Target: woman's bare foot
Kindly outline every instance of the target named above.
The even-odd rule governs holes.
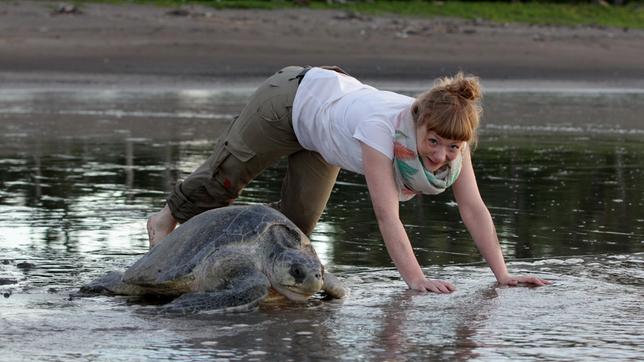
[[[162,240],[162,239],[173,231],[177,224],[177,220],[173,216],[167,205],[161,211],[150,216],[147,222],[147,228],[149,239],[150,249]]]

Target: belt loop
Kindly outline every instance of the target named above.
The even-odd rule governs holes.
[[[298,85],[302,83],[301,82],[305,75],[305,74],[313,67],[308,65],[304,67],[303,67],[302,71],[294,77],[287,80],[291,81],[295,79],[298,79]]]

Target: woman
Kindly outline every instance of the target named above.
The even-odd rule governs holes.
[[[441,293],[454,292],[454,286],[446,281],[429,279],[424,276],[399,216],[399,201],[405,201],[417,194],[437,194],[452,186],[463,221],[500,284],[513,285],[524,283],[541,286],[550,283],[535,277],[510,275],[507,270],[490,214],[479,194],[470,157],[470,147],[475,143],[480,111],[480,88],[477,78],[464,76],[460,73],[453,78],[443,78],[430,90],[415,98],[377,89],[361,83],[336,67],[305,68],[292,66],[281,70],[269,78],[259,87],[241,113],[219,140],[211,157],[185,180],[177,185],[163,209],[148,219],[148,231],[152,247],[174,229],[176,224],[209,209],[226,206],[233,202],[246,184],[281,157],[288,156],[287,173],[282,185],[281,199],[275,206],[310,236],[326,204],[340,168],[364,174],[379,227],[389,253],[404,280],[411,289]]]

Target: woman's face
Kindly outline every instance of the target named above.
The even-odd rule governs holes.
[[[416,132],[417,138],[417,150],[426,169],[432,172],[435,172],[458,156],[465,144],[465,141],[452,140],[440,137],[435,132],[427,130],[427,127],[419,127]]]

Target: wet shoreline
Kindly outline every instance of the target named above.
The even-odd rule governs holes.
[[[57,90],[68,91],[80,91],[84,90],[95,91],[108,90],[128,92],[158,93],[184,90],[189,91],[233,92],[250,94],[265,79],[271,74],[272,70],[267,70],[266,76],[250,76],[238,74],[211,76],[149,75],[135,74],[110,74],[47,72],[14,72],[0,71],[0,80],[2,84],[0,91],[53,91]],[[573,94],[644,94],[644,77],[642,78],[590,80],[542,79],[514,78],[516,79],[481,78],[484,93],[550,93]],[[375,77],[363,77],[359,80],[378,88],[415,94],[431,87],[436,78],[417,77],[406,80]]]

